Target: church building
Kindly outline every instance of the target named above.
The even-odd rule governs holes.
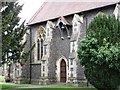
[[[29,50],[34,44],[35,46],[31,53],[29,58],[26,62],[21,68],[21,74],[17,76],[19,76],[19,78],[15,79],[15,82],[24,83],[31,83],[46,84],[44,85],[55,83],[66,83],[76,85],[87,85],[87,81],[85,76],[84,73],[84,67],[81,66],[80,63],[79,59],[77,57],[77,51],[79,43],[80,40],[85,37],[85,34],[91,20],[99,13],[103,13],[107,15],[115,15],[115,17],[120,19],[120,0],[116,0],[113,2],[44,2],[44,3],[29,21],[27,25],[29,26],[28,34],[26,35],[28,43],[26,47],[26,51],[27,49]]]

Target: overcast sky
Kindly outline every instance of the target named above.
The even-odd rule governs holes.
[[[26,20],[26,24],[30,19],[40,7],[43,3],[45,0],[18,0],[19,2],[19,4],[24,4],[23,8],[21,9],[23,9],[20,14],[19,16],[22,18],[21,21]]]

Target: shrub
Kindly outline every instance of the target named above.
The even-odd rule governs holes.
[[[114,16],[106,16],[105,14],[101,14],[101,13],[97,15],[89,25],[89,27],[86,33],[86,37],[80,41],[80,43],[78,49],[78,58],[80,59],[80,63],[85,67],[85,73],[86,77],[90,83],[94,86],[99,90],[115,90],[120,84],[120,38],[119,40],[120,34],[120,24],[119,20],[116,20]]]

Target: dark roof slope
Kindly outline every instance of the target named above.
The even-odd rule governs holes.
[[[53,19],[57,18],[61,16],[66,16],[72,14],[81,12],[93,9],[102,7],[114,4],[119,2],[120,0],[116,0],[113,2],[45,2],[40,8],[33,16],[30,20],[29,19],[28,25],[30,25],[42,22]]]

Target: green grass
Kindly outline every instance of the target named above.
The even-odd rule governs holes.
[[[81,87],[69,86],[49,86],[51,87],[46,87],[33,89],[23,89],[26,90],[97,90],[95,88],[89,87]]]
[[[5,88],[3,89],[12,88],[22,88],[32,86],[38,86],[38,85],[26,84],[17,84],[13,85],[7,84],[0,84],[0,88]]]
[[[47,88],[88,88],[88,87],[77,87],[77,86],[70,86],[70,85],[61,85],[61,86],[48,86]],[[92,88],[92,87],[89,87],[89,88]],[[46,87],[45,87],[46,88]]]
[[[93,88],[34,88],[32,89],[21,89],[24,90],[97,90]]]
[[[20,85],[10,85],[2,84],[0,88],[7,89],[8,89],[12,88],[10,89],[15,88],[24,87]]]
[[[61,86],[47,86],[47,87],[37,88],[35,89],[35,88],[30,88],[30,89],[29,88],[26,88],[26,89],[21,89],[21,90],[49,90],[50,88],[51,90],[96,90],[95,88],[92,87],[77,87],[77,86],[61,85]],[[6,84],[3,84],[1,88],[3,88],[3,89],[10,89],[10,88],[13,89],[13,88],[24,88],[25,86],[30,86],[25,84],[24,85],[22,84],[22,85],[6,85]],[[33,85],[33,86],[35,86]],[[31,86],[31,85],[30,85]]]
[[[61,86],[55,86],[45,87],[41,89],[34,89],[36,90],[44,90],[42,89],[47,90],[49,89],[54,90],[52,89],[59,90],[97,90],[95,88],[91,87],[80,87],[74,86],[65,85]],[[33,89],[29,89],[32,90],[33,90]]]
[[[48,88],[80,88],[75,86],[62,85],[63,86],[48,86]]]
[[[5,82],[5,77],[4,76],[0,76],[0,82]]]

